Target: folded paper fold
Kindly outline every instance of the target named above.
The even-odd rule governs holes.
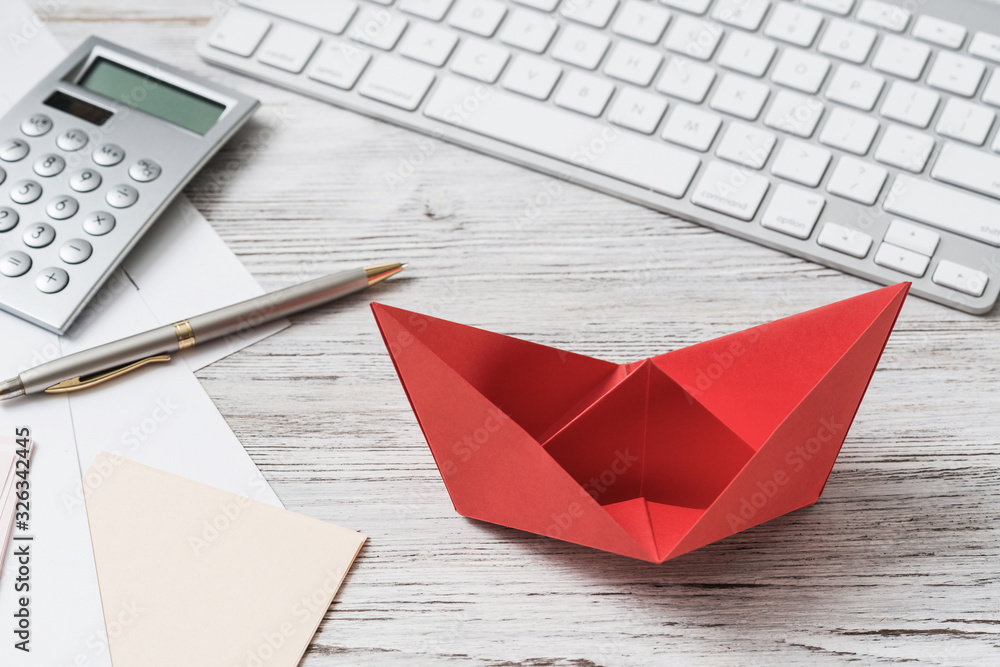
[[[457,511],[462,515],[658,563],[818,500],[907,294],[910,283],[904,283],[634,363],[615,364],[376,303],[371,305],[386,346]]]

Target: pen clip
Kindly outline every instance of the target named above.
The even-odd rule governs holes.
[[[61,393],[67,393],[84,389],[106,382],[149,364],[159,362],[168,362],[172,358],[168,353],[148,357],[92,375],[80,376],[62,381],[45,389],[44,392],[52,394]]]

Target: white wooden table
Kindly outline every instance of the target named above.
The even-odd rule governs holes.
[[[291,328],[198,374],[201,380],[287,508],[367,533],[371,538],[318,632],[303,665],[388,664],[554,665],[886,663],[905,660],[928,665],[997,664],[1000,659],[1000,391],[1000,313],[975,318],[914,298],[907,303],[820,503],[658,566],[462,518],[453,509],[363,298],[356,298],[295,318]],[[35,7],[67,48],[95,33],[254,95],[264,102],[256,117],[188,187],[189,196],[266,288],[277,288],[336,269],[398,258],[412,263],[405,277],[370,295],[379,301],[618,362],[635,360],[871,290],[870,283],[205,65],[192,48],[219,4],[204,0],[34,0]]]

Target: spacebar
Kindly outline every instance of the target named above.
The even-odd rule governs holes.
[[[966,194],[953,189],[899,174],[895,180],[884,204],[886,211],[928,224],[996,246],[1000,246],[1000,205],[973,195]]]
[[[676,198],[682,197],[688,188],[701,161],[692,155],[652,140],[642,138],[601,122],[587,119],[573,112],[565,111],[492,89],[486,86],[453,78],[444,78],[423,110],[426,116],[472,132],[511,144]]]

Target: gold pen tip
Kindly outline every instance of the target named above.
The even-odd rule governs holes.
[[[370,267],[365,267],[364,270],[368,278],[368,285],[371,286],[383,281],[403,270],[409,264],[405,263],[394,262]]]

